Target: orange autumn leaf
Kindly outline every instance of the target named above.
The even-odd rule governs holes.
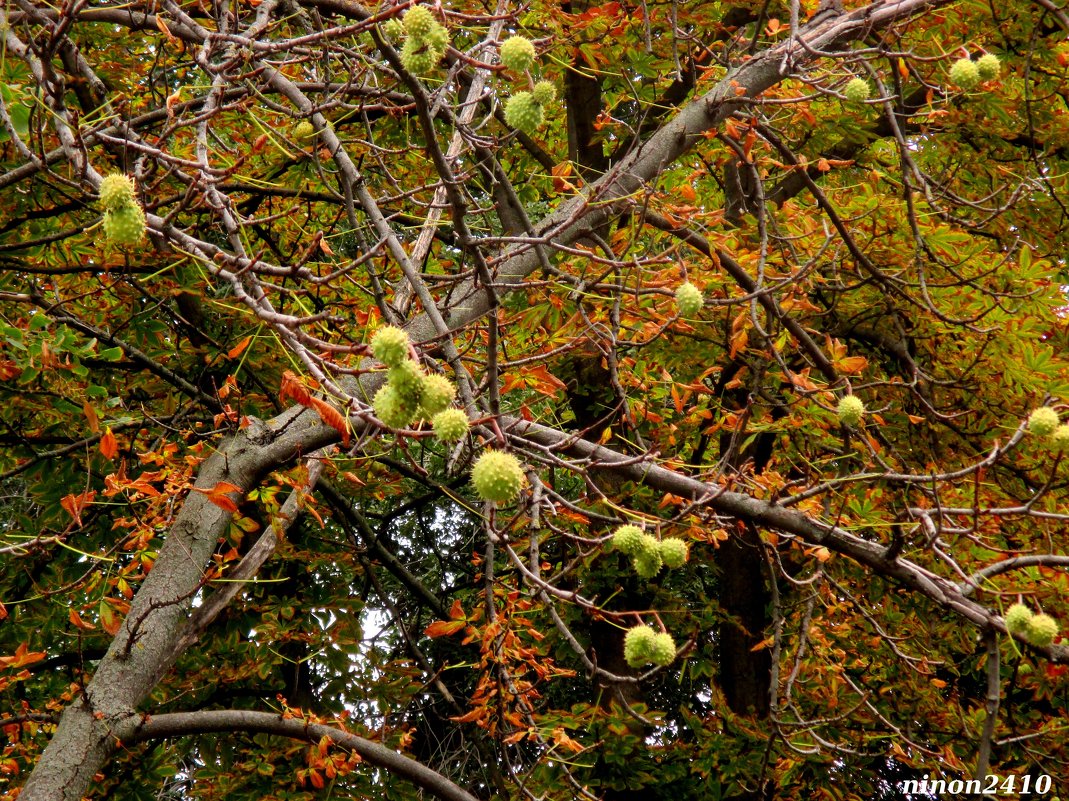
[[[227,352],[227,359],[235,359],[245,350],[251,341],[251,335],[245,337]]]
[[[109,460],[114,458],[118,450],[118,446],[117,441],[110,427],[107,427],[105,433],[100,440],[99,449],[102,455]]]
[[[462,620],[454,621],[436,621],[427,626],[424,632],[428,637],[435,638],[454,634],[465,628],[466,623]]]
[[[482,707],[478,707],[463,715],[448,718],[454,722],[465,723],[475,722],[484,719],[487,715],[487,710]]]
[[[11,656],[0,657],[0,667],[7,668],[19,668],[42,660],[46,657],[46,652],[31,652],[28,647],[28,643],[22,642],[17,646],[15,654]]]
[[[90,402],[87,400],[83,402],[83,412],[89,424],[90,430],[94,434],[99,432],[100,428],[98,415]]]
[[[78,612],[72,607],[71,607],[68,614],[69,622],[77,628],[83,630],[90,631],[95,630],[96,627],[92,624],[82,619]]]
[[[583,745],[569,736],[562,727],[556,727],[552,733],[553,742],[572,753],[579,753],[585,750]]]
[[[237,504],[233,499],[228,496],[232,493],[237,493],[244,497],[244,491],[239,487],[229,482],[222,481],[210,489],[194,487],[193,490],[201,493],[207,496],[210,502],[228,512],[233,513],[237,511]]]
[[[310,397],[308,405],[316,411],[324,423],[333,428],[341,434],[345,445],[349,445],[350,433],[347,420],[343,414],[330,404],[318,398]]]
[[[840,372],[848,374],[857,374],[863,371],[868,364],[868,360],[864,357],[860,356],[853,356],[840,359],[834,364]]]
[[[61,506],[72,518],[77,525],[82,526],[82,513],[86,507],[92,503],[95,497],[95,491],[88,491],[77,495],[73,494],[69,494],[61,499]]]
[[[301,405],[308,406],[311,399],[311,395],[298,376],[291,371],[287,370],[283,373],[279,397],[280,402],[292,400]]]

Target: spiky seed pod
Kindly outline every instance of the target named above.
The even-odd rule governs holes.
[[[673,639],[670,634],[663,632],[655,634],[653,641],[649,644],[649,658],[652,663],[659,666],[668,666],[674,661],[676,653],[676,647]]]
[[[638,576],[642,578],[652,578],[659,573],[663,565],[659,540],[648,534],[643,534],[637,547],[632,554],[632,566]]]
[[[394,17],[385,22],[382,28],[383,33],[388,41],[397,41],[403,36],[405,31],[404,26],[398,18]]]
[[[515,72],[524,72],[532,66],[536,57],[535,47],[531,41],[522,36],[514,35],[505,40],[500,47],[500,61],[506,68]]]
[[[628,630],[624,638],[624,655],[628,665],[636,669],[650,662],[651,654],[658,634],[650,627],[645,625],[638,625]]]
[[[544,112],[542,107],[534,98],[530,92],[519,92],[508,99],[505,106],[505,117],[507,124],[516,129],[529,135],[533,134],[540,127],[544,120]]]
[[[848,82],[843,89],[844,96],[850,101],[856,103],[862,103],[870,97],[871,89],[868,81],[861,78],[855,77]]]
[[[687,282],[678,287],[675,294],[676,304],[679,315],[686,317],[692,317],[697,314],[702,310],[704,301],[701,291],[691,283]]]
[[[1016,603],[1008,608],[1004,617],[1007,630],[1013,634],[1024,634],[1033,616],[1032,611],[1025,605],[1021,603]]]
[[[388,367],[397,367],[406,360],[409,354],[410,341],[406,332],[394,326],[386,326],[376,331],[371,340],[371,348],[373,356]]]
[[[135,187],[133,181],[123,173],[112,173],[101,180],[99,195],[101,207],[109,211],[115,211],[121,208],[135,204]]]
[[[1050,440],[1053,447],[1059,450],[1064,450],[1069,449],[1069,424],[1060,424],[1050,436]]]
[[[103,231],[108,240],[118,245],[136,245],[143,239],[146,229],[144,213],[138,204],[135,203],[104,212]]]
[[[310,121],[302,120],[293,127],[293,137],[299,142],[303,143],[303,141],[314,136],[316,132],[314,126]]]
[[[968,90],[972,89],[980,82],[981,78],[979,70],[976,63],[967,58],[961,58],[954,62],[949,71],[950,78],[953,83],[963,89]]]
[[[983,81],[991,80],[999,76],[1001,69],[1001,64],[999,59],[995,54],[987,53],[980,57],[976,62],[977,69],[980,77]]]
[[[632,556],[632,568],[638,577],[645,579],[651,579],[657,576],[663,566],[663,562],[659,552],[654,554],[638,553]]]
[[[680,567],[687,561],[689,554],[689,547],[687,543],[681,539],[675,538],[672,538],[661,541],[660,546],[660,552],[661,558],[665,566],[671,569],[675,569]]]
[[[637,526],[629,524],[621,526],[613,533],[612,544],[615,549],[625,554],[630,555],[636,553],[642,546],[643,531]]]
[[[1039,436],[1048,436],[1052,434],[1059,425],[1059,417],[1057,411],[1050,407],[1044,406],[1033,410],[1028,419],[1027,424],[1027,428],[1030,432]]]
[[[492,501],[498,503],[509,503],[515,499],[523,488],[525,477],[519,461],[511,454],[495,450],[487,450],[478,460],[472,470],[472,483],[479,497],[486,501]]]
[[[438,374],[429,374],[423,377],[421,400],[421,416],[429,419],[447,408],[454,400],[456,393],[456,388],[445,376]]]
[[[399,394],[393,386],[386,384],[378,390],[373,399],[373,408],[376,416],[387,426],[392,429],[401,429],[409,425],[415,416],[416,405]]]
[[[532,93],[534,100],[542,106],[546,106],[555,102],[557,95],[555,85],[549,81],[543,80],[537,82],[533,88]]]
[[[412,6],[405,14],[402,21],[402,25],[405,32],[409,37],[418,38],[423,38],[429,33],[436,22],[432,12],[424,6]]]
[[[651,556],[660,554],[660,541],[655,537],[647,533],[642,533],[634,550],[635,554],[645,554]]]
[[[421,404],[425,377],[419,365],[414,360],[408,359],[389,369],[387,375],[389,385],[393,387],[398,394],[417,407]]]
[[[469,423],[466,413],[459,409],[445,409],[434,416],[431,422],[435,436],[440,442],[447,443],[459,441],[468,433]]]
[[[838,418],[841,424],[851,427],[856,427],[860,422],[865,413],[865,407],[863,401],[855,395],[846,395],[840,399],[837,409]]]
[[[421,39],[431,52],[435,62],[436,63],[442,59],[450,43],[450,38],[447,29],[435,20],[430,29]]]
[[[407,72],[417,76],[429,74],[436,65],[440,57],[420,39],[414,37],[410,37],[405,40],[399,55],[402,66]]]
[[[1045,647],[1051,645],[1058,632],[1058,626],[1056,621],[1048,615],[1040,613],[1032,616],[1028,623],[1025,633],[1026,639],[1032,644],[1039,647]]]

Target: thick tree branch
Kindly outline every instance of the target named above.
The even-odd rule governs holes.
[[[124,740],[129,743],[210,733],[225,733],[241,731],[281,736],[316,743],[325,737],[340,747],[356,753],[364,762],[384,769],[393,775],[408,781],[444,801],[478,801],[478,799],[437,772],[414,760],[373,741],[326,725],[313,723],[272,713],[240,710],[214,710],[156,715],[146,719]]]

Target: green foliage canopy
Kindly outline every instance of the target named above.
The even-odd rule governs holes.
[[[630,2],[366,7],[348,0],[15,4],[0,12],[0,486],[0,671],[5,747],[0,758],[0,799],[594,798],[902,798],[907,779],[1069,776],[1067,717],[1067,473],[1059,424],[1069,404],[1064,257],[1069,230],[1066,16],[1047,2]],[[390,346],[391,386],[412,379],[408,410],[374,399],[388,377],[370,342],[388,324],[408,332]],[[146,222],[118,237],[97,194],[114,173],[135,181],[119,209]],[[507,487],[476,493],[471,466],[488,451],[509,453]],[[455,413],[448,435],[436,436],[418,395],[430,375]],[[627,554],[611,543],[623,525],[636,526]],[[523,53],[501,65],[499,47],[512,36]],[[1009,632],[1002,613],[1024,604]]]

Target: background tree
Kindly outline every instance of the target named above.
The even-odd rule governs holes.
[[[5,703],[0,793],[25,799],[134,798],[903,798],[905,780],[1015,777],[1011,792],[1045,795],[1069,772],[1065,747],[1067,577],[1063,401],[1069,398],[1063,287],[1066,237],[1066,15],[1048,2],[925,1],[500,4],[365,7],[348,0],[263,0],[159,3],[14,3],[2,13],[0,120],[0,427],[4,520],[0,535],[0,687]],[[442,436],[424,386],[429,375],[449,378],[471,430],[458,439]],[[406,331],[391,349],[372,337],[387,325]]]

